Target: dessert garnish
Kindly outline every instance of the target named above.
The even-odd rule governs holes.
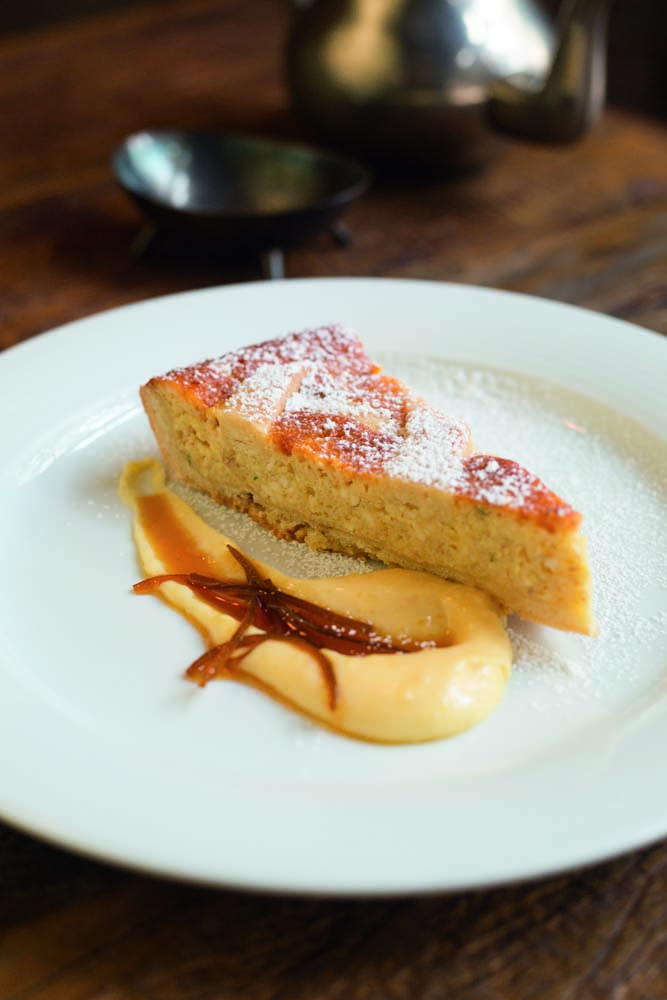
[[[425,573],[399,569],[380,569],[341,576],[293,577],[242,553],[233,541],[205,521],[167,485],[164,467],[154,459],[128,463],[121,477],[120,495],[133,511],[133,534],[144,580],[134,587],[136,593],[153,593],[197,627],[207,650],[192,663],[186,675],[203,688],[211,679],[242,682],[342,734],[383,743],[412,743],[452,736],[482,721],[499,703],[511,671],[511,648],[500,608],[487,594]]]
[[[339,698],[338,683],[334,669],[321,649],[333,650],[348,656],[365,656],[375,653],[403,653],[437,647],[434,641],[415,641],[406,636],[395,642],[390,636],[378,634],[371,623],[341,615],[281,590],[267,577],[263,577],[251,560],[232,545],[226,547],[243,570],[247,583],[229,582],[197,573],[167,573],[148,578],[134,585],[133,591],[138,594],[154,594],[163,583],[172,582],[183,584],[213,607],[236,620],[240,624],[228,640],[212,647],[190,665],[186,672],[187,677],[203,687],[211,680],[237,668],[251,651],[268,640],[288,641],[299,644],[310,651],[320,669],[325,686],[330,710],[336,710]],[[252,627],[261,631],[252,635],[247,631]]]

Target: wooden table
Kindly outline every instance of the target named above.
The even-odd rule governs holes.
[[[238,1000],[490,998],[664,998],[667,994],[667,844],[660,844],[591,869],[523,886],[455,896],[372,901],[304,900],[206,890],[154,880],[71,855],[0,826],[0,997],[4,1000],[186,1000]],[[276,0],[194,0],[145,8],[0,42],[0,346],[8,347],[57,324],[100,310],[165,292],[257,278],[256,264],[162,248],[138,260],[128,252],[140,226],[136,211],[114,185],[108,167],[109,153],[125,134],[146,126],[209,126],[300,138],[281,83],[280,57],[288,13]],[[610,110],[596,131],[576,148],[550,149],[513,144],[487,173],[454,181],[399,181],[382,178],[346,217],[355,238],[347,249],[337,248],[324,236],[288,255],[289,276],[374,275],[452,280],[515,289],[579,304],[667,333],[667,132],[663,124]]]

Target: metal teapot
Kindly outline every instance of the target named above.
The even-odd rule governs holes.
[[[477,167],[489,159],[498,145],[493,133],[502,132],[540,140],[567,142],[580,137],[598,117],[604,104],[606,69],[606,32],[610,0],[563,0],[556,25],[530,0],[303,0],[297,1],[292,30],[287,43],[287,80],[295,109],[319,140],[363,154],[384,165],[422,169],[459,170]]]

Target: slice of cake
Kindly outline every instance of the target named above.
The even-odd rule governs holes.
[[[429,572],[486,590],[507,610],[539,623],[586,633],[593,632],[585,539],[579,531],[581,516],[535,476],[509,459],[474,453],[468,428],[425,402],[401,382],[382,373],[365,352],[357,335],[342,326],[333,325],[291,334],[151,379],[141,390],[143,403],[167,466],[174,477],[248,514],[282,538],[302,540],[312,547],[370,556],[385,563]]]

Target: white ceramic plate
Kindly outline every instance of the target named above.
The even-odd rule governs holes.
[[[149,871],[213,884],[305,892],[374,894],[484,886],[544,874],[608,857],[667,834],[664,770],[667,757],[667,343],[644,330],[573,308],[496,291],[405,281],[344,279],[242,285],[155,300],[90,318],[34,340],[0,357],[1,542],[4,570],[0,583],[0,807],[6,821],[70,848]],[[154,451],[135,391],[152,374],[274,335],[335,319],[358,328],[370,352],[430,396],[471,418],[479,446],[523,460],[585,513],[597,588],[601,638],[593,640],[512,624],[519,664],[500,709],[478,728],[449,742],[407,747],[372,746],[329,734],[243,685],[219,682],[202,691],[182,680],[182,669],[202,650],[196,632],[160,602],[129,594],[137,573],[126,511],[116,497],[116,480],[125,461]]]

